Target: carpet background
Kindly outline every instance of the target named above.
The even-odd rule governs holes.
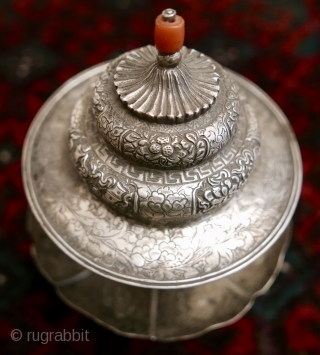
[[[0,7],[0,354],[130,354],[134,355],[161,354],[205,355],[296,354],[320,354],[320,86],[320,2],[315,0],[173,0],[169,1],[123,0],[89,0],[1,0]],[[30,257],[31,238],[25,230],[26,202],[21,179],[21,151],[25,135],[34,116],[50,94],[69,78],[82,70],[131,49],[153,43],[153,25],[155,17],[166,7],[174,7],[186,20],[186,45],[211,56],[222,64],[242,74],[257,84],[273,98],[289,118],[300,145],[303,159],[304,179],[301,199],[294,217],[294,234],[283,271],[267,294],[259,298],[252,310],[243,319],[228,327],[214,331],[195,340],[167,344],[123,338],[101,327],[64,305],[55,294],[52,287],[39,275]],[[89,330],[89,342],[51,342],[45,345],[38,342],[12,341],[9,334],[16,327],[24,333],[68,330]]]

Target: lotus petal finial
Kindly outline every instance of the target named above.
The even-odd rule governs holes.
[[[210,58],[195,50],[184,47],[181,50],[181,61],[176,65],[172,67],[162,66],[157,59],[158,51],[154,46],[147,46],[131,52],[124,57],[117,66],[114,78],[117,93],[122,101],[139,116],[154,121],[165,123],[180,123],[185,122],[197,117],[201,114],[208,110],[215,101],[219,92],[219,75],[215,72],[216,67],[214,61]]]

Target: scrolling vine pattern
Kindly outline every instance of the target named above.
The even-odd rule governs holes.
[[[109,65],[106,70],[101,76],[99,81],[96,86],[93,97],[93,110],[100,129],[106,141],[123,154],[128,157],[155,168],[184,168],[193,166],[201,162],[208,157],[213,155],[229,142],[233,135],[236,128],[237,121],[239,114],[239,106],[238,89],[234,83],[224,73],[222,78],[227,88],[225,101],[221,111],[213,121],[212,116],[215,108],[208,110],[208,122],[211,117],[211,123],[199,129],[187,130],[181,133],[169,134],[159,131],[147,130],[143,131],[140,127],[128,127],[126,124],[126,116],[130,114],[129,110],[118,113],[114,108],[110,100],[110,91],[115,89],[112,82],[114,69]]]
[[[261,224],[273,225],[279,217],[277,212],[281,207],[286,197],[287,191],[283,187],[283,182],[287,176],[283,175],[270,192],[267,180],[262,182],[263,189],[253,189],[246,198],[238,200],[213,218],[184,227],[159,229],[131,222],[127,219],[116,215],[99,201],[90,197],[85,187],[81,186],[75,190],[57,198],[51,194],[45,195],[44,200],[53,219],[60,229],[61,233],[68,236],[74,247],[83,254],[94,260],[94,263],[115,271],[152,280],[183,280],[203,275],[223,268],[237,261],[241,256],[243,252],[248,253],[258,245],[262,237]],[[57,191],[54,180],[51,173],[50,187]]]
[[[124,213],[152,220],[176,220],[196,215],[212,209],[219,205],[232,196],[246,181],[252,168],[259,149],[259,141],[257,131],[251,127],[256,125],[256,119],[251,115],[248,119],[248,132],[252,131],[252,135],[247,135],[242,148],[236,155],[236,159],[229,164],[217,174],[212,174],[207,177],[200,177],[195,181],[191,182],[187,180],[179,184],[148,184],[136,179],[124,176],[111,166],[109,161],[102,161],[97,155],[85,129],[84,97],[77,102],[72,114],[70,139],[72,156],[81,176],[85,179],[93,193],[104,202],[115,209],[121,209]],[[115,155],[105,147],[106,156]],[[192,170],[187,170],[183,173],[192,177]],[[92,120],[91,124],[94,124],[94,117],[88,117]],[[122,161],[122,164],[130,165],[129,162]]]

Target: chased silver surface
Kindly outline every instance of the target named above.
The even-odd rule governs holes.
[[[35,247],[32,254],[40,271],[48,281],[54,285],[59,296],[69,305],[98,323],[122,335],[148,338],[153,340],[172,341],[192,338],[206,333],[211,330],[225,326],[232,323],[244,315],[251,307],[256,298],[268,290],[281,269],[292,230],[289,226],[280,238],[269,250],[250,265],[230,276],[201,286],[176,290],[166,290],[148,289],[122,284],[95,274],[81,267],[65,255],[43,232],[32,216],[30,216],[30,230],[35,242]]]
[[[91,111],[86,109],[90,102],[91,96],[89,92],[77,102],[72,114],[70,140],[72,157],[81,175],[95,195],[114,209],[135,217],[139,217],[153,221],[161,220],[163,222],[167,220],[174,221],[185,219],[207,212],[220,205],[233,195],[247,180],[259,151],[260,140],[256,118],[248,103],[243,99],[244,108],[241,112],[241,123],[231,146],[226,146],[224,150],[211,157],[206,161],[192,168],[181,170],[156,170],[142,167],[119,156],[107,146],[100,135]],[[161,134],[154,135],[154,139],[165,147],[173,147],[176,137]],[[125,136],[128,140],[134,136],[132,132],[123,133],[118,125],[119,136]],[[189,133],[187,138],[197,143],[197,138],[195,134]],[[151,133],[148,131],[140,131],[140,135]],[[114,120],[109,115],[110,122],[114,125]],[[137,145],[142,148],[141,144]]]
[[[147,225],[113,213],[106,205],[95,198],[82,182],[74,168],[69,155],[68,138],[69,118],[76,102],[91,78],[95,75],[94,81],[102,72],[106,65],[101,65],[84,73],[71,81],[59,90],[40,112],[31,127],[24,150],[23,165],[24,182],[29,202],[33,212],[47,234],[68,255],[79,263],[101,275],[126,283],[145,287],[174,288],[198,285],[230,275],[250,263],[269,248],[279,237],[289,223],[298,200],[301,184],[301,161],[296,141],[285,118],[279,109],[257,88],[236,74],[229,74],[238,85],[250,104],[259,114],[259,125],[262,133],[260,155],[246,185],[227,203],[207,214],[208,218],[189,222],[188,225],[179,225],[161,228]],[[164,201],[166,196],[163,192]]]
[[[149,45],[137,49],[125,54],[117,66],[114,75],[114,82],[118,94],[123,103],[130,109],[138,115],[149,120],[164,123],[179,123],[188,121],[197,117],[209,109],[217,97],[219,92],[219,82],[220,76],[216,70],[218,64],[209,57],[204,55],[193,49],[188,49],[184,46],[181,50],[181,60],[175,67],[165,67],[159,64],[157,59],[158,51],[154,46]]]
[[[123,106],[119,100],[114,87],[113,78],[115,69],[119,63],[119,59],[107,65],[105,72],[101,76],[94,91],[93,100],[93,109],[99,128],[107,143],[127,157],[148,166],[161,169],[168,168],[185,168],[196,165],[220,151],[232,138],[235,133],[240,110],[240,104],[237,87],[230,79],[221,66],[217,67],[220,79],[220,94],[215,105],[203,115],[195,120],[177,125],[146,122],[138,118]]]

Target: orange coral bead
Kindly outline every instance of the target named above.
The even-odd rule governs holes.
[[[172,22],[166,21],[161,14],[156,18],[155,25],[155,34],[154,32],[155,40],[155,45],[159,52],[166,54],[172,54],[179,51],[182,47],[184,42],[185,32],[185,24],[184,19],[180,16],[176,15],[175,20]]]

